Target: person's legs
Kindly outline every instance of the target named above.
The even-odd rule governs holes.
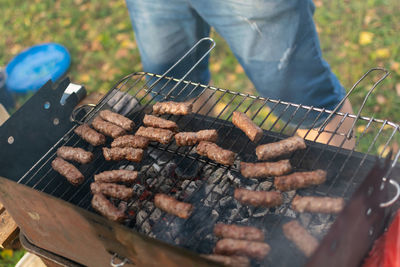
[[[168,1],[160,0],[145,1],[135,0],[126,0],[138,46],[140,51],[143,68],[144,71],[162,75],[169,68],[193,46],[200,39],[209,35],[210,27],[190,6],[186,0],[172,0]],[[177,78],[181,78],[201,56],[205,48],[194,51],[189,57],[174,68],[168,75]],[[210,74],[208,68],[208,57],[200,63],[200,64],[186,79],[208,85],[210,78]],[[172,92],[173,100],[185,101],[198,95],[202,89],[192,91],[193,87],[190,86],[177,96],[182,86]],[[175,83],[171,83],[160,92],[166,94]],[[161,90],[163,83],[161,83],[154,88],[155,91]],[[156,100],[160,100],[163,98],[157,97]]]
[[[352,149],[355,145],[355,139],[354,137],[349,140],[343,135],[336,135],[332,136],[332,132],[347,134],[353,123],[354,119],[347,118],[341,123],[342,117],[337,115],[336,117],[332,118],[326,126],[323,132],[319,133],[317,129],[298,129],[297,132],[298,135],[309,140],[327,144],[335,146],[342,146],[343,148]],[[346,100],[339,112],[353,114],[352,107],[350,101]],[[338,127],[339,123],[340,125],[339,129]]]
[[[314,8],[311,0],[282,1],[268,0],[251,0],[243,2],[233,1],[219,1],[209,0],[199,1],[191,0],[192,5],[208,24],[215,28],[218,33],[225,39],[252,82],[261,96],[310,106],[319,107],[332,110],[345,95],[345,90],[331,71],[329,66],[322,58],[318,37],[312,17]],[[281,118],[285,120],[290,120],[291,125],[297,125],[301,120],[305,112],[297,112],[295,118],[289,118],[294,108]],[[316,111],[307,117],[305,121],[301,124],[301,128],[310,128],[317,115]],[[314,127],[318,127],[325,119],[322,115]],[[282,109],[277,109],[275,113],[279,113]]]

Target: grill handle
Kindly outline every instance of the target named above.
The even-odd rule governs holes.
[[[390,200],[384,203],[381,203],[380,206],[382,208],[388,207],[392,205],[397,201],[400,196],[400,185],[394,180],[390,179],[389,182],[392,185],[396,188],[396,195]],[[384,182],[386,178],[383,178]]]
[[[117,263],[116,260],[117,259],[119,259],[119,257],[117,253],[114,253],[110,261],[110,266],[115,267],[122,267],[127,263],[130,261],[126,258],[124,258],[121,262]]]
[[[357,81],[347,93],[345,96],[330,114],[325,120],[318,130],[319,133],[323,132],[328,122],[335,114],[343,104],[348,97],[355,89],[361,81],[362,81],[371,73],[375,71],[380,71],[384,72],[384,75],[376,82],[374,84],[370,89],[364,98],[364,99],[359,110],[353,123],[352,126],[347,133],[346,137],[347,139],[351,139],[353,134],[353,130],[355,126],[361,115],[361,113],[366,103],[366,102],[374,89],[391,73],[389,71],[383,68],[376,67],[369,70]]]

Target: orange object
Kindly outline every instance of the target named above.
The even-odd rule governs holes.
[[[395,218],[391,224],[387,232],[386,232],[375,242],[373,247],[365,261],[362,267],[389,267],[400,266],[400,210],[398,210]]]

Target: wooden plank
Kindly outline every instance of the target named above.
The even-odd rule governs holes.
[[[5,108],[4,108],[2,104],[0,104],[0,126],[10,117],[8,113]]]
[[[13,241],[18,235],[19,230],[17,225],[10,215],[7,210],[3,210],[3,211],[0,215],[0,248],[4,248],[5,247]]]

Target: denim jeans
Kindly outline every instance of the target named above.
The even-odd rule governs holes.
[[[311,106],[329,109],[333,109],[345,95],[345,91],[327,63],[322,57],[317,33],[313,20],[314,6],[311,0],[197,0],[126,0],[140,53],[144,71],[161,74],[173,64],[200,39],[209,35],[211,26],[224,38],[258,92],[260,96]],[[191,73],[187,79],[205,84],[209,83],[208,57]],[[196,54],[174,69],[170,76],[180,78],[198,58]],[[316,114],[310,114],[302,124],[301,128],[310,127],[315,118]],[[296,117],[291,119],[291,124],[296,125],[303,116],[300,111]],[[322,116],[315,126],[321,123],[326,118]],[[288,120],[290,111],[281,119]],[[280,113],[279,107],[275,112]],[[184,93],[181,97],[185,99]]]

